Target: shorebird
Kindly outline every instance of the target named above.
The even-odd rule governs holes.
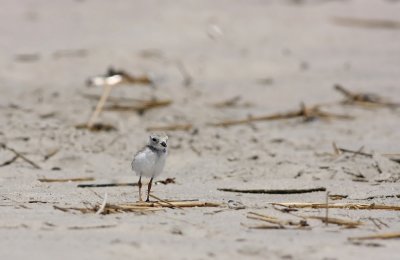
[[[168,151],[167,150],[167,144],[168,136],[164,134],[151,134],[148,141],[147,145],[137,152],[132,161],[131,165],[133,170],[139,177],[138,183],[139,191],[139,201],[142,201],[142,194],[141,190],[142,186],[142,181],[141,183],[142,176],[151,178],[148,186],[148,190],[146,202],[149,202],[149,198],[153,179],[161,174],[163,170],[165,163]]]

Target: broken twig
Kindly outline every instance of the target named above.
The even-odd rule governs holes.
[[[308,223],[304,220],[297,221],[287,220],[279,220],[278,218],[265,215],[253,212],[249,212],[247,218],[252,219],[259,220],[267,222],[278,225],[279,228],[287,228],[287,226],[304,227],[308,226]]]
[[[393,103],[388,101],[376,94],[370,93],[359,93],[353,92],[340,85],[336,84],[333,88],[338,91],[345,96],[345,99],[343,103],[348,104],[363,106],[369,108],[380,107],[389,107],[393,108],[398,107],[400,106],[400,103]]]

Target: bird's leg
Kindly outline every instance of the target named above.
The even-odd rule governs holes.
[[[142,198],[142,194],[141,190],[142,186],[141,177],[140,175],[138,183],[139,191],[139,200],[140,202],[143,201]]]
[[[149,198],[152,185],[153,178],[151,178],[149,183],[148,186],[148,192],[146,202],[149,202],[150,201]]]

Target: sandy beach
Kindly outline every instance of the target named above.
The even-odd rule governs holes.
[[[400,84],[400,0],[340,0],[190,1],[128,0],[24,1],[1,0],[0,16],[0,259],[326,259],[398,259],[400,231]],[[132,185],[139,180],[131,169],[131,159],[156,129],[169,135],[169,153],[164,171],[156,181],[170,180],[153,186],[152,207],[137,208],[138,187]],[[104,74],[110,66],[146,83],[126,82],[113,87],[95,123],[110,128],[95,131],[86,127],[105,88],[86,84],[91,77]],[[131,185],[104,187],[77,187],[83,184],[111,184],[126,183]],[[178,200],[181,205],[207,202],[206,207],[173,206]]]

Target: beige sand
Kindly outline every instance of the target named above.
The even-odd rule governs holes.
[[[398,204],[400,165],[385,158],[383,153],[400,153],[400,109],[368,109],[351,106],[333,105],[325,110],[355,116],[354,120],[317,121],[305,123],[297,119],[258,123],[222,128],[206,126],[210,122],[296,110],[302,101],[310,105],[341,100],[342,96],[333,90],[333,85],[339,83],[355,91],[378,93],[399,102],[400,30],[394,21],[399,23],[400,3],[396,1],[372,0],[326,1],[320,0],[288,1],[89,1],[23,1],[3,0],[0,9],[0,140],[38,164],[43,169],[36,169],[20,159],[0,169],[0,259],[238,259],[249,258],[274,259],[397,259],[399,240],[348,241],[348,237],[400,231],[399,211],[331,209],[328,216],[365,222],[356,229],[344,229],[335,225],[326,226],[318,220],[308,220],[311,230],[257,230],[246,227],[264,223],[246,218],[248,212],[252,211],[286,219],[296,217],[274,210],[270,202],[325,202],[325,192],[290,195],[222,193],[218,188],[271,189],[326,187],[331,193],[349,196],[337,202]],[[159,178],[176,178],[176,184],[154,186],[154,195],[164,199],[193,199],[224,203],[223,208],[202,208],[172,209],[144,214],[127,213],[108,215],[82,214],[55,210],[53,206],[84,206],[83,202],[102,203],[94,191],[102,196],[107,193],[109,203],[134,202],[137,198],[137,188],[131,187],[85,189],[76,187],[77,183],[42,183],[38,178],[65,178],[94,177],[96,183],[138,181],[130,169],[130,159],[147,139],[146,127],[190,123],[198,130],[169,132],[170,152],[165,171]],[[172,99],[173,105],[148,111],[142,116],[134,112],[103,112],[99,121],[117,126],[118,131],[93,133],[75,129],[74,125],[87,122],[96,102],[83,97],[81,93],[101,95],[101,88],[85,87],[85,79],[105,71],[110,64],[136,75],[148,74],[156,81],[156,87],[119,86],[112,91],[112,97]],[[375,154],[373,158],[357,155],[332,156],[332,141],[343,147]],[[215,108],[211,104],[235,97],[241,97],[235,107]],[[324,216],[324,209],[301,209],[295,214]],[[185,87],[178,63],[192,76],[192,84]],[[0,149],[0,164],[14,157],[11,151]],[[230,200],[243,203],[246,209],[230,209],[225,205]],[[370,218],[378,219],[388,225],[374,225]],[[56,150],[60,151],[46,161],[44,156]],[[353,180],[362,173],[362,182]]]

